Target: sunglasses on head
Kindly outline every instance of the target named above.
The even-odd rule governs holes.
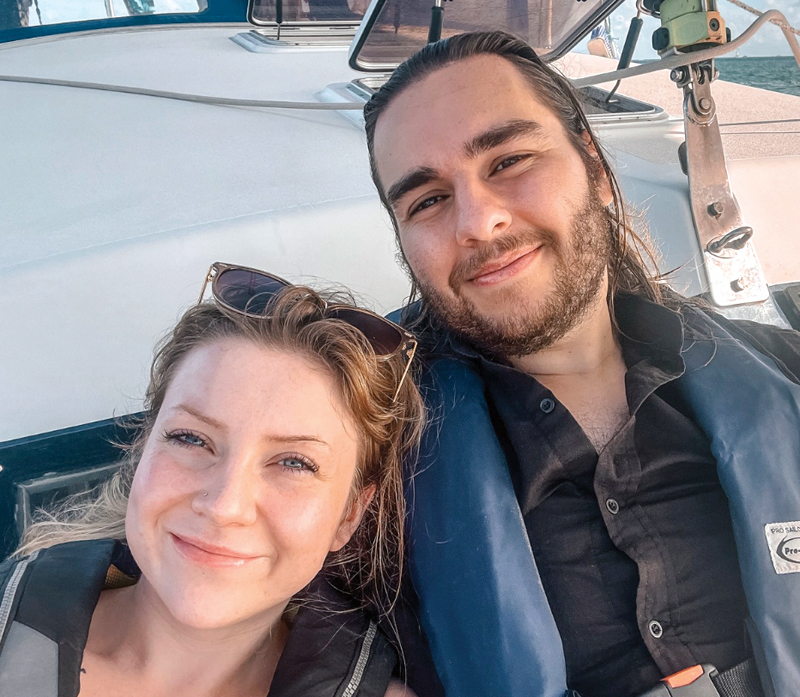
[[[210,267],[203,285],[198,302],[202,302],[207,287],[210,282],[212,294],[216,302],[230,310],[251,317],[268,317],[271,302],[283,289],[295,285],[273,274],[247,267],[215,262]],[[417,348],[417,341],[413,335],[398,325],[375,313],[352,306],[326,303],[323,314],[326,318],[339,320],[359,330],[367,340],[378,358],[390,358],[401,353],[406,359],[406,365],[394,396],[396,398],[408,372]]]

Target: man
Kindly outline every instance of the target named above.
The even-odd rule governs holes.
[[[731,323],[666,289],[647,269],[645,248],[629,228],[616,181],[569,83],[542,64],[527,45],[502,32],[458,36],[429,46],[403,64],[364,109],[375,186],[395,223],[399,246],[422,302],[405,313],[427,347],[429,371],[425,380],[434,420],[411,486],[411,571],[435,665],[448,695],[563,696],[568,688],[586,697],[627,697],[645,693],[665,677],[697,664],[713,664],[725,677],[715,678],[720,694],[793,694],[786,686],[800,684],[800,625],[785,617],[789,599],[800,599],[800,576],[786,575],[775,545],[787,544],[800,513],[800,418],[800,334],[752,323]]]

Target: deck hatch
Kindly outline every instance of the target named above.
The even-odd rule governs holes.
[[[534,47],[543,60],[551,61],[566,53],[624,0],[587,0],[577,3],[572,0],[454,0],[444,6],[442,38],[463,32],[501,29],[521,37]],[[372,0],[351,48],[350,64],[353,69],[369,72],[384,72],[393,70],[400,63],[426,44],[431,17],[431,0]]]

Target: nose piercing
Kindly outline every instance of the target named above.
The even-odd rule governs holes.
[[[208,492],[203,492],[202,496],[205,497],[209,496],[208,495]]]

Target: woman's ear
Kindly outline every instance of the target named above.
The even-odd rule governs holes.
[[[589,155],[595,162],[594,170],[589,178],[590,184],[596,187],[596,194],[598,199],[604,207],[610,205],[613,201],[613,195],[611,185],[602,163],[599,153],[595,144],[587,130],[583,130],[580,136],[585,148]]]
[[[331,552],[336,552],[346,545],[357,528],[376,491],[376,486],[373,484],[361,490],[350,504],[346,514],[339,526],[330,549]]]

